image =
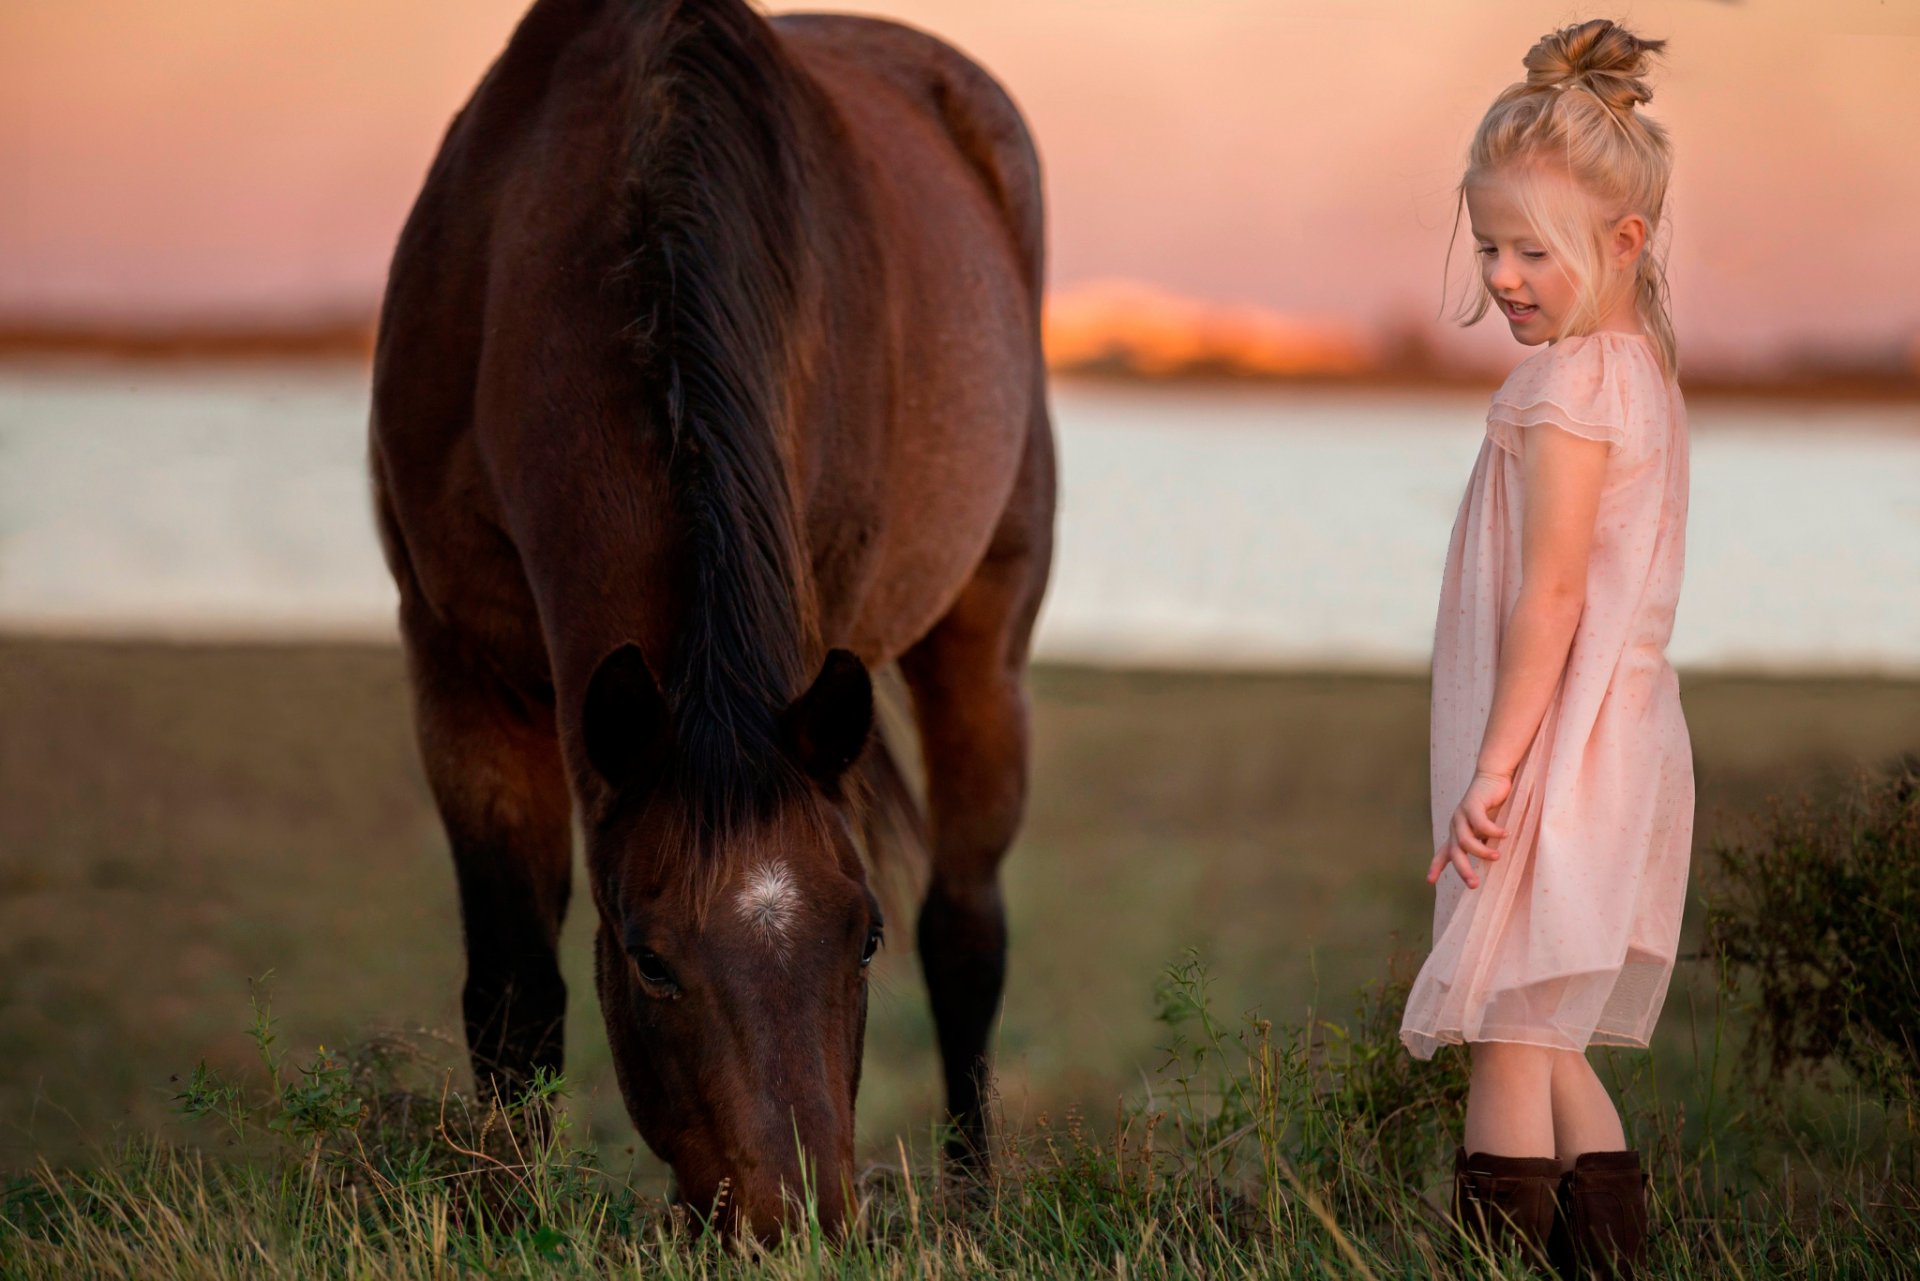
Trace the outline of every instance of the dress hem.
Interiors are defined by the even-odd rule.
[[[1514,1035],[1482,1035],[1468,1038],[1457,1029],[1448,1029],[1432,1033],[1403,1031],[1398,1035],[1403,1045],[1414,1058],[1423,1061],[1430,1060],[1441,1046],[1491,1042],[1531,1045],[1547,1049],[1583,1052],[1596,1046],[1607,1048],[1648,1049],[1651,1041],[1626,1034],[1596,1030],[1583,1045],[1572,1043],[1571,1039],[1554,1042]],[[1424,1054],[1420,1043],[1424,1043]]]

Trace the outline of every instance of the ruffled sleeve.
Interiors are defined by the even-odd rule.
[[[1620,347],[1620,337],[1608,333],[1564,337],[1518,365],[1492,398],[1488,416],[1488,432],[1499,445],[1516,454],[1521,453],[1523,428],[1550,425],[1588,439],[1607,441],[1610,456],[1625,447],[1628,421],[1627,388],[1633,372],[1621,365],[1634,357]]]

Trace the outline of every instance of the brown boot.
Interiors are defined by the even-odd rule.
[[[1454,1179],[1454,1219],[1468,1235],[1502,1256],[1517,1249],[1529,1260],[1545,1265],[1548,1261],[1547,1245],[1555,1222],[1555,1194],[1562,1170],[1554,1158],[1517,1158],[1478,1153],[1469,1155],[1462,1149],[1456,1152]]]
[[[1582,1153],[1562,1179],[1560,1190],[1561,1218],[1554,1234],[1552,1254],[1557,1271],[1568,1281],[1625,1281],[1636,1276],[1644,1261],[1648,1213],[1645,1178],[1636,1150]]]

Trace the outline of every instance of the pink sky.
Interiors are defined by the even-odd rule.
[[[946,35],[992,68],[1026,109],[1048,166],[1055,287],[1116,277],[1364,328],[1433,314],[1461,153],[1478,116],[1543,30],[1606,12],[1672,42],[1653,108],[1678,138],[1671,270],[1682,341],[1719,359],[1763,358],[1781,343],[1886,346],[1920,333],[1920,0],[1631,0],[1607,8],[1503,0],[895,0],[840,6],[899,17]],[[373,306],[394,236],[445,124],[504,41],[525,0],[358,0],[266,5],[251,0],[11,0],[0,13],[0,317],[15,320],[247,320]],[[1490,354],[1508,341],[1491,329],[1464,341],[1464,350]]]

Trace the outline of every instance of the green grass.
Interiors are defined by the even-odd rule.
[[[1007,869],[1013,975],[996,1041],[1004,1160],[985,1201],[949,1197],[931,1157],[938,1085],[924,996],[911,955],[892,947],[877,961],[858,1143],[864,1216],[850,1245],[823,1255],[803,1236],[769,1259],[735,1260],[664,1211],[665,1171],[638,1143],[614,1087],[586,964],[591,912],[576,907],[561,952],[571,991],[564,1131],[552,1151],[516,1154],[476,1144],[458,1030],[459,936],[445,847],[414,759],[399,655],[384,647],[126,645],[0,640],[0,1124],[0,1275],[207,1275],[610,1274],[1087,1275],[1288,1275],[1457,1276],[1438,1216],[1457,1101],[1448,1067],[1413,1063],[1391,1039],[1393,985],[1348,1008],[1396,949],[1424,945],[1432,902],[1425,882],[1427,685],[1422,679],[1305,674],[1221,675],[1043,669],[1034,673],[1034,802]],[[1728,998],[1711,960],[1681,965],[1651,1054],[1597,1054],[1656,1164],[1664,1250],[1676,1276],[1892,1276],[1916,1245],[1913,1116],[1828,1063],[1754,1075],[1744,1060],[1761,991],[1741,975]],[[1694,895],[1682,953],[1700,950],[1715,847],[1751,836],[1770,796],[1822,791],[1916,746],[1920,682],[1683,677],[1699,783]],[[248,976],[271,971],[283,1092],[277,1097],[246,1025]],[[1191,989],[1190,945],[1209,978],[1207,1035]],[[221,1088],[242,1088],[243,1124],[222,1120]]]
[[[777,1246],[726,1245],[597,1160],[573,1133],[562,1081],[544,1080],[524,1105],[558,1121],[537,1144],[517,1118],[475,1112],[428,1048],[390,1039],[292,1062],[279,1050],[270,1015],[257,1004],[251,1034],[258,1061],[243,1080],[199,1069],[174,1100],[203,1132],[198,1146],[145,1138],[119,1145],[86,1170],[38,1169],[0,1184],[0,1274],[21,1277],[821,1276],[1424,1277],[1527,1275],[1520,1263],[1488,1258],[1448,1229],[1438,1180],[1466,1084],[1458,1053],[1415,1067],[1394,1041],[1405,977],[1370,988],[1351,1018],[1275,1025],[1261,1019],[1224,1020],[1214,1008],[1204,967],[1190,953],[1166,969],[1156,994],[1164,1055],[1141,1098],[1118,1105],[1104,1128],[1073,1109],[1005,1137],[992,1181],[976,1191],[944,1187],[937,1163],[899,1143],[895,1159],[862,1170],[847,1240],[827,1242],[810,1214]],[[1668,1096],[1649,1072],[1621,1082],[1622,1101],[1655,1176],[1654,1276],[1900,1278],[1920,1251],[1920,1199],[1913,1111],[1860,1093],[1837,1069],[1761,1105],[1718,1094]],[[1724,1079],[1706,1064],[1695,1082]]]
[[[452,872],[412,744],[403,663],[393,647],[340,645],[181,646],[0,639],[0,1169],[81,1162],[116,1134],[177,1137],[169,1077],[201,1059],[229,1071],[250,1061],[232,1013],[247,1000],[247,977],[272,970],[287,1045],[343,1044],[369,1030],[458,1030],[462,962]],[[1427,865],[1427,682],[1417,677],[1163,673],[1043,667],[1033,674],[1033,801],[1005,871],[1011,922],[1010,984],[995,1044],[1004,1108],[1016,1129],[1079,1100],[1097,1114],[1138,1085],[1160,1039],[1150,992],[1164,961],[1195,945],[1214,976],[1219,1006],[1295,1022],[1377,977],[1392,946],[1424,947],[1432,914]],[[1698,850],[1743,829],[1773,793],[1793,795],[1916,747],[1920,681],[1714,679],[1682,675],[1699,776]],[[858,1143],[875,1160],[932,1123],[940,1098],[931,1025],[908,930],[894,929],[876,964]],[[590,977],[591,908],[577,893],[560,957],[571,990],[566,1067],[580,1121],[604,1165],[624,1165],[636,1141],[615,1087]],[[1655,1055],[1670,1082],[1686,1073],[1714,976],[1690,964],[1677,974]],[[665,1175],[639,1148],[635,1176],[657,1191]],[[1705,937],[1695,905],[1682,951]]]

